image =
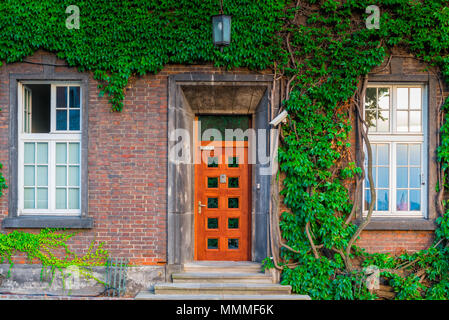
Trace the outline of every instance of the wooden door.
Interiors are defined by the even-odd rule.
[[[197,141],[196,153],[199,158],[195,167],[195,235],[196,244],[195,259],[200,260],[219,260],[246,261],[250,260],[250,206],[251,202],[250,185],[250,165],[248,165],[248,141]]]

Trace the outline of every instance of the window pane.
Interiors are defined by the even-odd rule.
[[[421,163],[421,145],[417,144],[411,144],[410,147],[410,165],[420,165]]]
[[[410,190],[410,210],[413,211],[419,211],[421,210],[420,206],[421,202],[421,194],[420,190]]]
[[[377,174],[377,168],[375,167],[373,167],[373,171],[372,169],[373,173],[372,176],[374,185],[376,188],[377,184],[376,182]],[[368,176],[366,176],[366,178],[369,182]]]
[[[80,162],[80,144],[78,143],[70,143],[69,146],[69,163],[72,164],[79,164]]]
[[[66,166],[57,166],[56,169],[56,186],[66,186],[67,184],[67,179]]]
[[[70,166],[69,169],[69,186],[79,186],[80,184],[80,171],[78,166]]]
[[[408,109],[408,88],[398,88],[397,91],[397,105],[398,109]]]
[[[388,165],[389,163],[389,145],[383,144],[377,146],[378,152],[378,165]]]
[[[69,209],[80,209],[80,202],[79,200],[80,196],[79,189],[75,189],[71,188],[70,190],[69,188]]]
[[[69,111],[70,119],[69,126],[69,130],[80,130],[80,110],[71,110]]]
[[[238,157],[229,157],[228,160],[228,167],[232,168],[235,167],[239,167]]]
[[[388,190],[377,190],[377,210],[380,211],[388,211],[389,207],[389,194]]]
[[[397,111],[397,131],[400,132],[407,132],[408,130],[408,111]]]
[[[408,168],[406,167],[398,167],[397,169],[397,173],[396,182],[397,188],[407,188],[408,186]]]
[[[37,208],[40,209],[48,209],[48,189],[46,188],[37,188]]]
[[[228,208],[239,208],[239,198],[228,198]]]
[[[368,188],[370,187],[368,176],[368,170],[366,165],[365,170],[365,187]],[[375,176],[374,172],[373,174],[373,178]],[[371,170],[373,171],[376,169]]]
[[[37,166],[37,186],[48,186],[48,167],[46,166]]]
[[[229,218],[228,221],[228,229],[238,229],[239,227],[239,219],[237,218]]]
[[[421,130],[421,111],[410,111],[410,131],[413,132],[420,132]]]
[[[410,170],[410,188],[420,188],[421,179],[420,174],[421,174],[420,170],[421,171],[419,167],[411,167]]]
[[[208,157],[208,167],[218,167],[218,157]]]
[[[56,101],[56,108],[67,108],[67,87],[57,87],[56,91],[57,89],[56,96],[57,94]]]
[[[237,131],[235,132],[232,130],[241,129],[243,133],[249,128],[250,121],[248,116],[234,115],[222,115],[218,116],[208,115],[200,115],[198,118],[201,123],[199,135],[203,141],[217,140],[219,139],[223,141],[227,138],[231,141],[236,139],[239,141],[248,141],[248,136],[246,135],[237,134]],[[227,135],[226,130],[229,130]]]
[[[24,169],[24,186],[34,186],[35,184],[35,175],[34,166],[25,166]]]
[[[397,160],[397,165],[407,165],[408,163],[408,145],[404,144],[398,144],[397,147],[397,156],[396,154]]]
[[[400,211],[408,211],[408,203],[407,190],[398,190],[397,193],[397,210]]]
[[[207,188],[218,188],[218,178],[216,177],[208,177],[207,180]]]
[[[218,229],[218,218],[208,218],[207,221],[207,228],[210,229]]]
[[[24,146],[24,163],[27,164],[34,164],[35,160],[35,144],[33,143],[25,143]]]
[[[369,131],[376,131],[376,121],[377,113],[375,109],[371,110],[366,110],[365,113],[365,120],[367,123],[369,127]]]
[[[61,164],[66,164],[67,162],[67,144],[65,143],[57,143],[56,146],[56,163]]]
[[[421,88],[410,88],[410,108],[413,109],[421,109],[422,100],[421,95]]]
[[[218,239],[208,239],[207,241],[207,245],[208,249],[218,249]]]
[[[390,130],[389,125],[389,111],[379,111],[378,114],[377,131],[380,132],[387,132]]]
[[[34,200],[35,202],[35,189],[33,188],[25,188],[24,191],[24,209],[34,209],[35,207]]]
[[[376,94],[377,88],[367,88],[366,91],[365,104],[365,108],[368,109],[375,109],[377,105],[377,98]]]
[[[70,108],[79,108],[80,106],[80,87],[70,87],[69,92],[70,90],[69,100],[69,104]]]
[[[237,177],[229,177],[228,182],[228,188],[238,188],[239,186],[239,178]]]
[[[234,250],[239,248],[239,240],[237,239],[228,239],[228,249]]]
[[[369,210],[369,206],[371,202],[371,195],[370,190],[365,190],[365,197],[364,210]]]
[[[67,207],[67,198],[66,189],[64,188],[57,188],[56,191],[56,209],[66,209]]]
[[[389,88],[378,88],[378,107],[382,109],[389,109]]]
[[[377,164],[377,145],[375,144],[371,144],[372,154],[372,160],[373,166]],[[368,153],[366,156],[366,161],[368,161]]]
[[[65,110],[57,110],[56,113],[56,130],[67,130],[67,111]]]
[[[46,143],[37,143],[37,164],[47,164],[48,162],[48,144]]]
[[[208,203],[207,207],[210,208],[218,208],[218,198],[208,198]]]
[[[379,167],[378,170],[378,183],[377,187],[380,188],[388,188],[389,186],[389,168],[387,167]]]

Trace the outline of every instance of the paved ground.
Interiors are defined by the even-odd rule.
[[[134,300],[134,298],[130,297],[115,298],[109,297],[105,297],[83,296],[64,296],[42,295],[28,295],[8,294],[0,293],[0,300]]]

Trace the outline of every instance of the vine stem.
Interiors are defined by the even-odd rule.
[[[366,217],[363,221],[358,227],[356,231],[353,235],[349,241],[345,251],[345,255],[347,260],[347,267],[351,272],[352,268],[352,264],[349,257],[352,247],[355,242],[363,230],[369,223],[374,209],[374,205],[376,201],[376,196],[372,171],[373,160],[372,159],[372,151],[370,142],[367,134],[369,127],[363,119],[362,106],[363,102],[363,98],[365,95],[366,89],[368,82],[368,77],[365,75],[362,80],[360,88],[358,92],[358,98],[356,102],[357,111],[359,119],[362,124],[361,129],[362,138],[366,145],[368,158],[368,179],[370,186],[370,191],[371,201],[368,209],[368,213]]]

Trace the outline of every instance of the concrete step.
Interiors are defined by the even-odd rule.
[[[274,295],[238,295],[216,294],[188,294],[184,295],[174,294],[155,294],[151,292],[147,291],[142,291],[134,298],[137,300],[311,300],[309,296],[305,295],[290,294]]]
[[[183,269],[185,272],[194,273],[202,272],[219,273],[256,273],[261,272],[261,263],[242,261],[196,261],[194,262],[184,264]]]
[[[287,286],[276,284],[266,284],[254,283],[250,284],[244,283],[163,283],[154,285],[154,293],[157,295],[161,294],[188,295],[206,294],[219,295],[289,295],[291,292],[291,286]]]
[[[270,274],[260,273],[245,273],[229,272],[223,273],[201,272],[186,272],[182,273],[178,273],[172,274],[173,283],[273,283],[273,279]]]

